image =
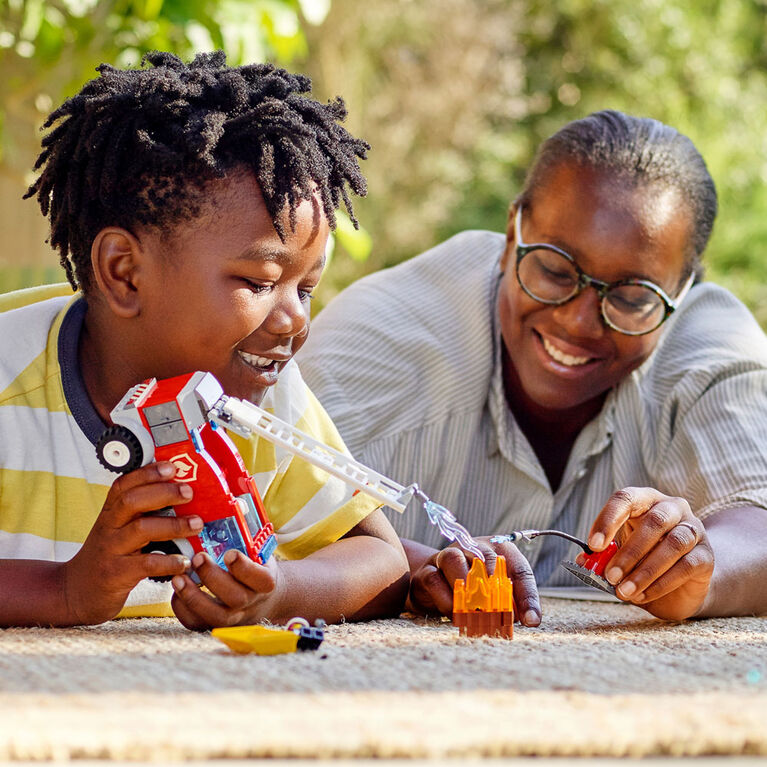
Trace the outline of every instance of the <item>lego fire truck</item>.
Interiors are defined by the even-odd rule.
[[[421,502],[430,519],[449,540],[454,540],[483,560],[482,552],[466,530],[447,509],[434,502],[414,484],[405,487],[354,460],[351,456],[329,447],[252,403],[225,395],[220,384],[211,373],[197,372],[163,380],[149,379],[131,388],[111,412],[112,425],[103,433],[96,446],[98,458],[106,468],[119,473],[127,473],[156,460],[170,461],[176,468],[175,481],[193,485],[194,497],[189,503],[161,510],[161,514],[199,515],[205,524],[198,535],[169,542],[152,543],[147,550],[184,554],[190,557],[197,551],[207,552],[216,563],[225,568],[223,558],[226,551],[234,547],[255,561],[266,563],[276,546],[276,538],[259,493],[226,429],[248,436],[256,435],[281,446],[401,513],[413,497]]]

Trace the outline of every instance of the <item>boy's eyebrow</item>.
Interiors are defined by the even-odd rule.
[[[268,246],[264,248],[248,248],[236,257],[235,260],[240,261],[263,261],[274,262],[283,266],[292,262],[292,256],[290,251]],[[313,268],[324,267],[326,260],[326,254],[323,252],[321,256],[316,261]]]

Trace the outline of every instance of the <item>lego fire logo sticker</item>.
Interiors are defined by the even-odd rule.
[[[169,459],[176,469],[176,474],[173,481],[182,482],[194,482],[197,478],[197,464],[187,453],[182,453]]]

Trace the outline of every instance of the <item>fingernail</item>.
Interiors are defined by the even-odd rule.
[[[189,526],[192,530],[197,531],[201,530],[203,526],[203,520],[198,516],[191,516],[187,518],[187,520]]]
[[[193,498],[193,493],[192,489],[189,485],[185,484],[179,484],[179,492],[184,498],[189,499]]]
[[[635,592],[637,587],[632,581],[627,581],[621,584],[617,589],[620,595],[627,598],[631,596]]]
[[[623,576],[623,573],[621,569],[617,567],[611,567],[605,574],[606,579],[613,585],[619,583]]]
[[[230,565],[234,563],[238,557],[236,550],[232,549],[226,552],[224,556],[224,560],[225,564]]]
[[[590,548],[596,551],[600,550],[604,547],[605,538],[602,533],[596,533],[591,536],[589,540],[589,544]]]
[[[184,569],[184,573],[190,571],[191,567],[191,563],[188,557],[182,555],[181,560]]]
[[[159,474],[164,477],[171,477],[175,475],[175,466],[171,463],[157,463],[157,469]]]
[[[179,576],[174,576],[172,579],[172,585],[175,591],[179,593],[185,588],[186,583],[183,577]]]
[[[203,565],[205,561],[205,555],[201,552],[197,552],[192,559],[192,563],[195,568],[199,568]]]
[[[230,619],[232,623],[237,624],[241,623],[244,617],[244,613],[242,612],[238,612],[230,616]]]
[[[531,627],[538,626],[541,621],[541,616],[534,609],[530,609],[525,612],[524,617],[524,624]]]

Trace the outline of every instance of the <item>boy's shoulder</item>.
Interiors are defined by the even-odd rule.
[[[40,383],[47,377],[46,372],[50,363],[57,367],[58,354],[55,346],[57,331],[66,309],[72,301],[73,293],[69,285],[52,285],[28,289],[0,295],[0,399],[5,400],[17,389],[16,382],[33,368],[40,368],[33,377]],[[32,381],[26,381],[27,385],[32,385]]]
[[[74,292],[68,283],[58,283],[54,284],[37,286],[22,289],[0,295],[0,314],[24,307],[39,305],[50,299],[65,297],[71,298]]]

